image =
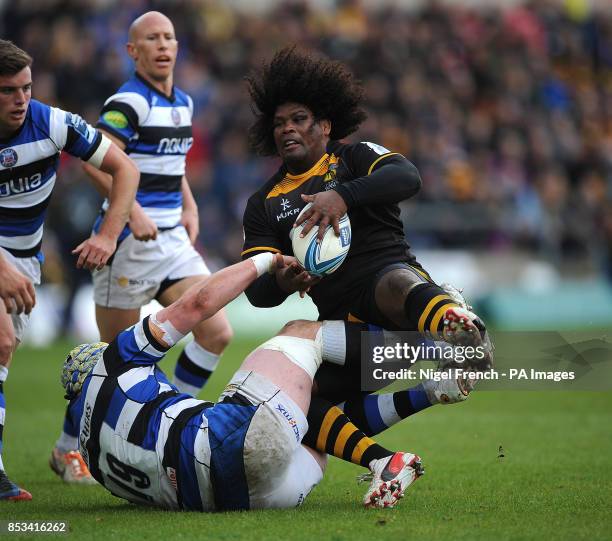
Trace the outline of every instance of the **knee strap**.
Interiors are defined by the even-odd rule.
[[[315,340],[283,335],[273,337],[257,348],[257,350],[264,349],[278,351],[282,353],[292,362],[307,372],[312,380],[322,362],[321,329],[318,330]]]

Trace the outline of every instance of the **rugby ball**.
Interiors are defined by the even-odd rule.
[[[330,274],[337,270],[345,259],[350,248],[351,240],[351,225],[347,213],[339,220],[340,236],[336,236],[332,226],[328,224],[321,242],[317,243],[318,225],[314,227],[301,239],[300,236],[305,224],[301,224],[290,231],[290,235],[294,255],[302,267],[312,275],[322,277]],[[298,218],[311,207],[313,203],[309,203],[301,211]]]

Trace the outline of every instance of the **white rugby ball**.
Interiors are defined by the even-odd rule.
[[[351,225],[347,213],[339,220],[340,236],[336,236],[332,226],[328,224],[321,242],[317,243],[318,225],[314,226],[302,239],[300,235],[305,224],[301,224],[290,231],[290,235],[294,255],[302,267],[312,275],[322,277],[330,274],[339,268],[347,256],[351,242]],[[313,203],[309,203],[301,211],[298,218],[311,207]]]

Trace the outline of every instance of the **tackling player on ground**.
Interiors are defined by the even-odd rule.
[[[329,224],[338,232],[338,219],[347,212],[352,224],[351,248],[342,267],[320,281],[292,264],[260,278],[245,291],[250,302],[257,307],[277,306],[294,292],[308,293],[317,307],[320,319],[346,320],[331,332],[337,339],[337,353],[331,363],[324,363],[315,380],[318,396],[311,404],[309,422],[317,415],[327,429],[319,434],[308,433],[317,443],[317,449],[347,457],[345,434],[340,437],[334,423],[343,413],[321,397],[336,404],[344,402],[343,408],[363,431],[374,434],[396,422],[437,402],[464,400],[470,390],[460,380],[434,385],[430,382],[393,395],[365,396],[360,393],[360,332],[379,328],[427,333],[435,339],[479,344],[486,339],[482,322],[468,307],[457,289],[437,285],[417,261],[405,239],[398,203],[416,194],[422,185],[418,170],[404,156],[373,143],[344,144],[340,141],[355,131],[367,116],[360,107],[362,89],[342,64],[324,59],[316,59],[288,48],[277,53],[269,64],[247,79],[256,119],[250,130],[251,145],[262,155],[278,155],[282,161],[281,168],[248,201],[243,220],[245,235],[243,258],[264,252],[292,253],[289,234],[300,211],[309,201],[314,205],[299,218],[307,224],[302,234],[318,226],[320,238]]]
[[[21,340],[35,301],[34,285],[40,284],[40,265],[43,260],[41,249],[44,218],[55,183],[60,153],[64,150],[95,168],[112,176],[113,184],[108,211],[98,231],[76,248],[73,253],[78,255],[77,267],[102,268],[115,250],[117,239],[125,224],[134,200],[138,179],[138,172],[128,157],[107,138],[78,116],[44,104],[32,99],[31,57],[11,42],[0,40],[0,276],[0,294],[3,304],[0,314],[0,453],[2,449],[2,436],[6,409],[3,390],[13,352]],[[31,495],[11,482],[6,475],[0,455],[0,500],[31,499]]]
[[[199,231],[198,210],[185,175],[185,160],[192,143],[193,100],[173,84],[173,73],[178,47],[172,22],[163,14],[152,11],[139,16],[130,26],[127,50],[135,65],[135,74],[104,104],[97,128],[128,153],[140,170],[140,183],[128,225],[121,233],[117,250],[109,264],[93,273],[97,324],[103,341],[110,342],[120,331],[140,320],[140,308],[155,298],[164,306],[171,304],[196,281],[210,273],[205,263],[193,246]],[[231,339],[232,330],[223,310],[193,328],[194,340],[186,345],[178,360],[173,381],[181,390],[194,396],[198,394],[217,365],[221,354]],[[88,483],[93,479],[80,463],[66,459],[76,448],[76,430],[68,415],[64,423],[64,428],[51,457],[52,468],[67,482]],[[87,172],[106,196],[110,191],[112,179],[93,168],[85,165]],[[105,202],[101,216],[107,211]]]
[[[294,507],[300,505],[322,477],[326,456],[300,444],[309,426],[305,418],[309,407],[313,378],[323,359],[322,322],[293,321],[246,358],[223,392],[217,404],[201,401],[180,392],[157,366],[167,350],[204,319],[211,316],[237,296],[259,276],[285,266],[292,259],[266,253],[226,268],[195,284],[173,304],[120,333],[110,345],[103,343],[81,345],[71,351],[64,365],[62,380],[72,415],[78,420],[80,447],[94,477],[115,495],[137,503],[167,508],[204,511]],[[390,458],[371,461],[372,483],[367,493],[382,506],[393,506],[407,488],[422,472],[419,458],[412,453],[389,453]],[[370,445],[364,436],[361,447],[366,448]]]

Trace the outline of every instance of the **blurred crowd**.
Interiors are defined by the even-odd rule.
[[[147,9],[160,9],[173,20],[181,49],[174,82],[194,97],[194,145],[188,157],[188,176],[200,208],[200,247],[216,267],[238,259],[242,242],[241,217],[247,198],[277,167],[275,160],[257,158],[248,150],[245,133],[253,117],[242,77],[281,47],[291,42],[346,62],[363,82],[369,119],[352,139],[373,141],[406,155],[420,170],[425,186],[419,196],[405,205],[406,232],[414,247],[486,250],[524,249],[558,264],[574,263],[578,268],[612,273],[612,12],[590,13],[586,1],[536,1],[506,9],[492,6],[477,10],[429,2],[417,11],[395,7],[371,8],[356,0],[337,0],[331,9],[315,8],[306,1],[279,1],[267,12],[257,14],[234,10],[220,0],[175,0],[171,2],[136,0],[13,0],[5,3],[0,18],[2,36],[15,42],[33,56],[34,97],[78,113],[94,123],[102,105],[133,69],[124,49],[129,23]],[[53,255],[66,254],[87,235],[100,201],[75,161],[65,157],[50,216],[47,237],[48,277],[73,267]],[[88,277],[74,274],[74,283]]]

